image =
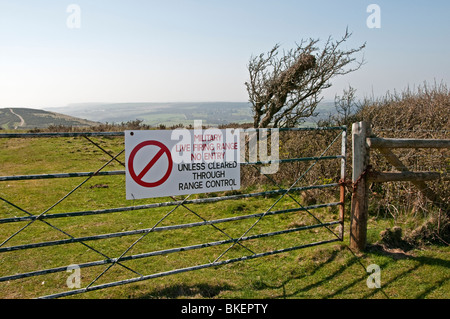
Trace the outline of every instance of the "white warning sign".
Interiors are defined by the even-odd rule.
[[[126,181],[126,199],[137,199],[211,192],[240,189],[240,138],[238,129],[221,129],[211,128],[205,130],[199,129],[189,130],[185,129],[167,130],[147,130],[125,131]]]

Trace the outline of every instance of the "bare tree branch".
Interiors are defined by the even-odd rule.
[[[330,80],[335,76],[348,74],[359,69],[364,64],[364,57],[359,62],[353,56],[364,49],[365,45],[349,50],[343,50],[339,47],[350,38],[351,34],[346,30],[345,35],[335,42],[330,36],[321,51],[317,46],[319,39],[301,40],[295,49],[284,52],[282,56],[278,56],[280,45],[276,45],[266,54],[261,54],[255,57],[251,57],[248,67],[250,78],[249,82],[245,83],[249,95],[249,99],[252,104],[254,119],[254,127],[280,127],[297,125],[305,118],[313,115],[316,107],[322,99],[320,95],[323,89],[329,88],[331,84]]]

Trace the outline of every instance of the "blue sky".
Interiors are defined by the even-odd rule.
[[[400,90],[427,82],[442,81],[448,84],[450,77],[450,18],[450,1],[378,0],[341,0],[302,1],[286,0],[271,1],[243,0],[176,1],[112,0],[0,0],[0,107],[40,107],[63,106],[71,103],[102,102],[248,101],[244,83],[248,78],[247,64],[251,56],[266,52],[278,43],[285,49],[291,48],[303,38],[318,38],[324,41],[330,36],[337,39],[343,35],[347,26],[353,35],[346,45],[350,48],[366,43],[364,54],[367,63],[358,71],[333,80],[331,88],[323,92],[325,99],[332,99],[349,85],[356,87],[359,97],[384,95],[387,91]],[[368,28],[366,21],[370,14],[366,8],[371,4],[378,4],[381,13],[380,28]],[[66,23],[71,14],[66,8],[75,3],[80,9],[80,28],[69,28]]]

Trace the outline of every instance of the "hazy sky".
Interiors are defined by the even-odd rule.
[[[367,63],[358,72],[333,80],[333,87],[323,92],[326,99],[331,99],[349,84],[357,89],[359,96],[382,95],[387,91],[399,90],[428,81],[450,82],[450,1],[378,0],[267,1],[257,0],[160,1],[126,0],[0,0],[0,107],[41,107],[62,106],[72,103],[97,102],[244,101],[249,100],[244,83],[248,78],[247,65],[250,57],[268,51],[277,43],[288,50],[303,38],[319,38],[325,41],[329,35],[337,39],[343,35],[347,26],[353,34],[346,46],[351,49],[366,42],[365,57]],[[375,11],[366,12],[370,4],[377,4],[380,10],[380,20],[369,20],[379,23],[380,28],[368,28],[367,20]]]

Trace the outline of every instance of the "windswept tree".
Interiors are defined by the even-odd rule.
[[[317,106],[322,99],[322,90],[330,87],[332,78],[339,75],[344,75],[359,69],[364,62],[364,58],[357,60],[355,56],[364,49],[365,44],[353,49],[342,49],[343,44],[352,36],[347,30],[341,39],[334,41],[330,36],[321,50],[318,46],[319,39],[302,40],[294,49],[284,51],[280,57],[279,53],[280,45],[276,45],[268,53],[257,56],[251,57],[248,67],[250,77],[249,82],[245,82],[253,110],[254,127],[271,127],[278,128],[298,125],[303,122],[305,118],[312,116]]]

